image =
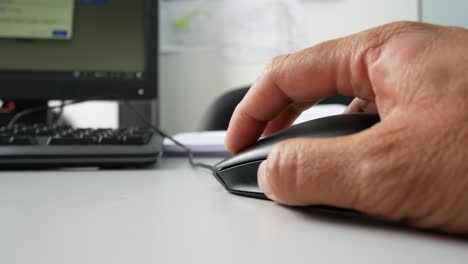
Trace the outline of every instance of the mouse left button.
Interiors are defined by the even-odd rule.
[[[237,193],[241,192],[252,193],[261,193],[258,185],[257,178],[257,174],[258,168],[260,164],[263,160],[258,160],[260,161],[255,161],[245,164],[235,166],[223,169],[217,171],[218,180],[222,181],[222,183],[228,191]]]

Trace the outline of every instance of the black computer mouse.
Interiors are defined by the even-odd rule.
[[[293,126],[277,133],[269,137],[263,138],[253,145],[239,153],[216,164],[214,174],[217,180],[230,192],[236,194],[255,198],[268,199],[260,190],[257,182],[257,171],[261,162],[266,159],[275,144],[290,138],[312,138],[335,137],[343,136],[353,134],[369,128],[380,121],[379,116],[375,114],[359,113],[354,114],[346,114],[326,117],[313,120]]]

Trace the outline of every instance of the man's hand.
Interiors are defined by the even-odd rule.
[[[235,153],[255,142],[262,134],[269,135],[289,126],[302,111],[312,106],[324,97],[338,93],[358,97],[349,107],[348,112],[367,112],[378,111],[382,121],[373,127],[360,133],[344,137],[321,139],[294,139],[278,144],[258,169],[259,185],[269,198],[285,205],[329,205],[357,210],[368,214],[384,216],[389,219],[403,221],[415,226],[457,233],[468,233],[468,31],[460,28],[442,27],[419,23],[399,22],[386,25],[344,38],[330,41],[296,53],[276,58],[254,85],[235,111],[228,130],[226,145],[229,150]]]

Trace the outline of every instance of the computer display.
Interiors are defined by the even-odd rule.
[[[144,99],[156,97],[157,33],[157,1],[149,0],[0,0],[0,98],[19,99],[64,99],[109,98]]]

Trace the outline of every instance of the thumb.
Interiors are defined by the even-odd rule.
[[[357,165],[359,161],[359,153],[363,151],[364,145],[359,143],[360,134],[335,138],[307,139],[293,139],[282,142],[275,146],[266,160],[260,166],[258,172],[258,184],[267,197],[277,202],[288,205],[329,205],[342,208],[354,208],[359,199],[362,189],[365,184],[365,178],[360,175],[362,170]]]

